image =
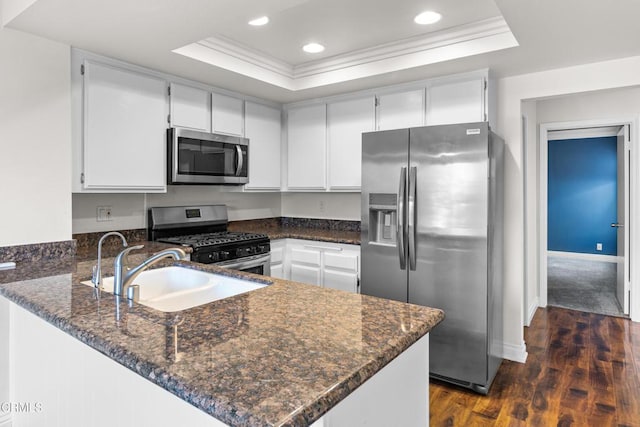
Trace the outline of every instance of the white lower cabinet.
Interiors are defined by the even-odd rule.
[[[275,240],[270,243],[271,248],[270,253],[271,258],[270,263],[271,276],[277,278],[286,279],[284,267],[283,262],[284,260],[285,242],[284,240]]]
[[[298,239],[280,239],[271,242],[271,276],[336,289],[357,293],[359,291],[359,273],[360,247],[356,245],[340,244]]]

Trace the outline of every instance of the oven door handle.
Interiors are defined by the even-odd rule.
[[[232,260],[215,263],[214,265],[225,268],[239,270],[261,266],[261,265],[268,266],[270,265],[270,254],[261,254],[259,255],[243,258],[239,260]]]

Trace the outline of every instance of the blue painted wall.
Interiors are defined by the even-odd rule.
[[[548,146],[548,250],[596,254],[617,255],[617,243],[616,229],[609,226],[617,219],[617,173],[616,136],[592,138],[559,140],[549,141]],[[596,251],[597,242],[603,243],[603,251]]]

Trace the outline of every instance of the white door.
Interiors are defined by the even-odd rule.
[[[272,189],[279,190],[281,185],[280,175],[281,171],[280,163],[281,159],[281,116],[280,109],[248,101],[245,104],[245,135],[249,140],[249,182],[244,188],[249,189]]]
[[[617,136],[617,222],[610,225],[617,228],[617,254],[618,258],[617,271],[617,285],[616,292],[617,298],[625,314],[629,314],[629,308],[630,300],[629,296],[630,282],[628,257],[629,251],[629,197],[629,149],[630,143],[629,125],[624,125]]]
[[[211,130],[210,95],[209,91],[173,83],[171,83],[170,97],[171,103],[171,125],[175,127],[183,127],[208,132]]]
[[[84,132],[83,144],[84,158],[84,190],[120,192],[166,192],[166,149],[167,85],[163,79],[95,62],[85,61],[84,88],[84,114],[83,118]]]
[[[217,93],[212,93],[212,128],[213,132],[240,136],[244,136],[244,101],[241,99]]]
[[[327,107],[327,128],[329,167],[329,189],[354,189],[359,190],[361,185],[361,177],[362,133],[373,131],[375,124],[375,99],[372,95],[365,98],[352,99],[344,101],[329,103]]]
[[[294,108],[289,109],[287,122],[288,138],[288,176],[287,181],[289,189],[325,189],[326,183],[326,104],[315,104],[314,105]]]
[[[484,108],[485,103],[484,98],[485,91],[484,84],[484,78],[479,77],[467,81],[445,82],[437,82],[429,84],[427,88],[426,111],[426,125],[437,125],[459,123],[478,122],[485,121]]]
[[[417,89],[408,91],[384,94],[378,96],[377,117],[377,130],[399,129],[403,128],[420,126],[424,126],[424,107],[425,89]]]

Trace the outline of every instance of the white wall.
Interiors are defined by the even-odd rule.
[[[360,221],[361,203],[361,193],[283,193],[282,198],[282,216],[348,220]]]
[[[73,233],[104,232],[102,231],[146,228],[146,211],[149,206],[176,206],[180,205],[222,203],[227,204],[230,220],[239,220],[278,217],[283,216],[347,220],[360,221],[360,193],[245,193],[226,188],[199,186],[170,186],[167,194],[149,194],[145,195],[141,194],[73,194]],[[96,222],[97,206],[111,206],[113,220],[106,222]]]
[[[522,169],[521,104],[523,100],[533,100],[577,93],[636,86],[640,85],[640,57],[627,58],[504,78],[498,81],[498,123],[496,130],[507,142],[505,197],[505,253],[509,255],[504,265],[505,280],[504,307],[503,312],[505,319],[505,354],[515,354],[519,352],[524,356],[523,328],[524,320],[523,304],[524,290],[522,277],[524,272],[523,253],[523,214]],[[636,295],[631,303],[637,313],[640,309],[640,296]],[[529,219],[536,216],[535,207],[527,205]],[[532,280],[531,274],[532,268],[528,268],[528,282]],[[531,241],[528,250],[536,250]]]
[[[244,193],[227,188],[200,186],[169,186],[167,194],[99,194],[73,194],[73,233],[81,233],[146,228],[146,212],[148,207],[222,203],[228,205],[229,220],[238,220],[277,217],[281,216],[281,198],[280,193]],[[97,206],[112,206],[112,221],[96,222]]]
[[[577,94],[542,100],[537,101],[537,117],[538,123],[577,121],[601,119],[612,119],[640,115],[640,87],[632,87]]]
[[[7,246],[65,240],[71,239],[71,215],[70,72],[70,47],[65,45],[9,29],[0,29],[0,193],[2,197],[0,213],[0,246]]]
[[[538,220],[537,215],[527,216],[529,206],[536,206],[537,200],[537,160],[538,152],[537,148],[538,134],[536,101],[523,101],[522,106],[522,113],[525,123],[525,146],[523,150],[523,166],[526,177],[526,187],[525,193],[527,198],[522,200],[525,204],[525,235],[526,241],[524,271],[523,273],[526,291],[523,305],[525,325],[528,326],[538,306],[538,284],[537,267],[529,271],[532,266],[537,266],[537,253],[535,249],[537,242],[537,232]]]

